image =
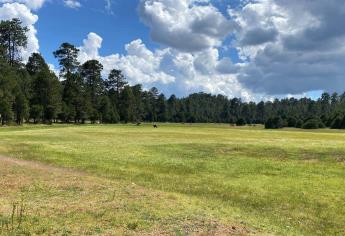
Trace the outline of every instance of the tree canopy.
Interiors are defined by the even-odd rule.
[[[64,43],[53,53],[60,65],[59,77],[51,71],[41,54],[33,53],[25,64],[20,57],[20,50],[26,47],[27,41],[26,34],[28,30],[18,18],[0,22],[0,120],[2,125],[14,123],[20,124],[24,122],[47,123],[59,122],[66,123],[83,123],[90,122],[94,123],[143,122],[155,122],[226,123],[239,125],[264,124],[266,128],[271,129],[286,127],[293,127],[310,129],[328,127],[338,129],[345,129],[345,94],[333,94],[325,93],[317,100],[306,98],[292,98],[276,99],[272,101],[245,102],[238,98],[229,98],[223,95],[215,95],[204,93],[195,93],[183,98],[179,98],[174,95],[167,96],[160,92],[158,88],[144,89],[141,84],[132,85],[128,82],[122,71],[115,66],[106,77],[103,73],[103,66],[98,60],[90,60],[81,64],[78,60],[79,48],[69,43]]]

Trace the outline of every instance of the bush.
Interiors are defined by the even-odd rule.
[[[246,121],[242,118],[241,118],[237,120],[236,125],[239,126],[245,126],[246,125]]]
[[[265,123],[265,128],[268,129],[279,129],[284,127],[283,120],[279,117],[275,117],[273,118],[269,118]]]
[[[340,116],[336,116],[338,117],[335,117],[331,123],[331,128],[334,129],[345,129],[345,115],[343,118]]]
[[[320,119],[312,118],[314,119],[310,119],[305,122],[302,126],[303,129],[313,129],[324,128],[325,126],[321,120]]]

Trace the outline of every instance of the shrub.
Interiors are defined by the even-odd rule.
[[[331,128],[334,129],[345,129],[345,115],[343,118],[340,116],[336,116],[331,123]]]
[[[310,119],[305,122],[302,126],[303,129],[313,129],[324,128],[325,126],[321,120],[316,118],[312,118],[314,119]]]
[[[236,125],[239,126],[245,126],[246,125],[246,121],[242,118],[241,118],[237,120]]]
[[[275,117],[273,118],[269,118],[265,123],[265,128],[268,129],[276,129],[283,128],[284,124],[283,126],[283,120],[279,117]]]

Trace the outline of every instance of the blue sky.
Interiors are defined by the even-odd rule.
[[[89,32],[94,32],[100,35],[103,39],[103,43],[99,53],[102,55],[108,55],[115,52],[123,54],[125,51],[124,45],[136,39],[141,39],[150,50],[161,47],[161,45],[151,40],[149,28],[142,23],[138,15],[137,11],[139,0],[111,0],[111,5],[110,9],[106,9],[107,1],[99,0],[88,0],[80,1],[82,7],[74,8],[69,8],[61,1],[56,1],[49,2],[43,7],[37,11],[39,19],[36,25],[38,32],[38,38],[40,42],[40,51],[48,61],[57,65],[57,63],[52,56],[52,52],[57,49],[62,42],[69,42],[76,45],[81,45],[83,40]],[[229,5],[236,7],[239,5],[238,1],[220,0],[215,0],[211,2],[225,15]],[[235,61],[239,61],[236,50],[224,50],[220,49],[221,55],[225,56],[228,55]],[[228,37],[225,42],[230,43],[232,37]]]
[[[94,32],[102,36],[104,40],[100,52],[104,56],[115,52],[124,53],[124,45],[136,39],[141,38],[146,44],[150,48],[157,46],[150,40],[148,28],[141,23],[136,11],[138,3],[137,0],[129,0],[114,1],[110,10],[106,10],[104,1],[98,0],[96,1],[83,1],[81,7],[77,9],[68,8],[61,2],[55,1],[47,4],[36,13],[39,15],[39,20],[36,25],[38,32],[38,38],[40,42],[40,46],[41,52],[49,61],[54,62],[52,52],[57,49],[62,42],[69,42],[76,45],[81,45],[83,40],[89,32]]]
[[[27,59],[32,52],[40,51],[57,72],[58,65],[52,53],[63,42],[70,42],[80,49],[79,59],[82,63],[91,59],[98,59],[104,66],[104,77],[113,68],[121,69],[131,84],[141,83],[146,89],[155,86],[168,95],[173,93],[181,96],[200,91],[216,94],[220,93],[231,97],[236,96],[248,100],[270,99],[274,97],[297,96],[306,96],[317,97],[323,91],[340,93],[345,91],[343,58],[345,58],[345,30],[336,26],[345,18],[345,2],[341,0],[307,0],[293,1],[271,0],[0,0],[0,20],[18,17],[30,28],[28,46],[23,52],[23,58]]]

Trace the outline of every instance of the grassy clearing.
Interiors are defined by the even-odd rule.
[[[169,235],[189,233],[218,234],[228,233],[245,234],[249,231],[242,225],[237,225],[210,219],[207,211],[198,208],[198,202],[186,197],[175,194],[169,194],[158,191],[151,191],[132,183],[125,183],[89,175],[64,169],[59,169],[35,163],[25,162],[19,165],[2,161],[0,169],[1,177],[0,186],[3,190],[0,195],[0,235],[114,235]],[[21,213],[13,213],[13,206],[17,206]]]
[[[77,234],[87,229],[90,234],[133,233],[174,234],[199,232],[228,233],[249,234],[247,233],[290,235],[345,235],[345,132],[331,130],[311,131],[289,130],[272,131],[264,130],[260,127],[242,128],[234,128],[224,125],[161,125],[157,130],[148,125],[139,127],[128,125],[110,125],[108,126],[32,126],[0,129],[0,154],[27,160],[32,160],[56,166],[67,167],[86,174],[78,178],[77,184],[68,176],[75,174],[67,173],[50,175],[46,169],[44,173],[35,174],[24,167],[0,168],[1,175],[9,180],[22,176],[25,186],[16,188],[1,186],[5,191],[0,196],[0,203],[11,205],[11,199],[24,195],[38,226],[50,232],[65,224],[67,234]],[[109,206],[104,199],[115,199]],[[126,194],[133,187],[133,194]],[[79,227],[81,221],[86,226]],[[62,184],[69,186],[61,189]],[[36,216],[42,214],[46,217]]]

